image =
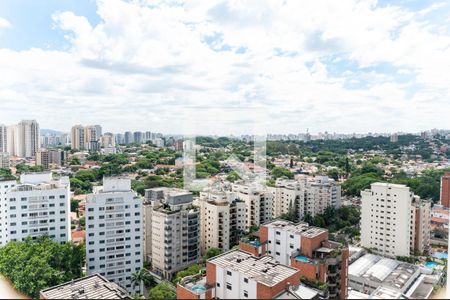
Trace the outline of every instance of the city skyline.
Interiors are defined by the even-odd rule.
[[[145,127],[157,132],[217,134],[230,134],[305,131],[308,127],[311,132],[335,131],[340,132],[418,132],[427,128],[450,127],[449,79],[441,75],[450,65],[450,35],[447,24],[450,4],[437,1],[330,1],[326,2],[268,1],[239,2],[165,1],[49,1],[39,6],[29,0],[5,1],[0,4],[0,67],[9,75],[0,80],[1,123],[13,123],[20,119],[39,119],[42,127],[68,131],[73,124],[101,124],[109,131],[120,132],[124,123],[132,131]]]

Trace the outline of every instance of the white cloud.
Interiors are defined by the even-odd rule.
[[[0,29],[7,29],[12,28],[12,26],[9,21],[4,18],[0,17]]]
[[[450,77],[441,75],[450,68],[450,33],[440,29],[440,23],[425,18],[445,6],[433,4],[419,12],[396,6],[377,7],[376,1],[280,1],[276,0],[224,1],[147,1],[98,0],[98,14],[103,21],[94,26],[84,17],[70,12],[55,13],[53,17],[56,25],[67,32],[67,38],[71,46],[67,52],[36,49],[20,52],[0,48],[0,67],[9,74],[0,80],[0,100],[12,113],[4,117],[7,122],[16,122],[12,118],[38,118],[44,126],[66,129],[73,123],[102,123],[110,130],[120,131],[144,129],[168,132],[182,132],[189,127],[205,133],[219,133],[242,132],[254,130],[276,132],[298,132],[306,129],[350,132],[407,130],[416,131],[429,127],[450,127],[450,120],[445,112],[450,111]]]

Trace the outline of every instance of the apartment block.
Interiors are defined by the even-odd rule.
[[[7,137],[7,126],[0,124],[0,153],[3,153],[8,152]]]
[[[170,280],[176,272],[198,262],[200,258],[200,239],[199,235],[200,215],[200,210],[193,206],[193,194],[185,190],[173,188],[156,188],[146,190],[145,201],[145,254],[146,258],[151,260],[153,271],[162,277]]]
[[[53,180],[50,172],[38,173],[22,174],[18,183],[14,180],[0,181],[1,205],[1,232],[0,245],[4,245],[10,241],[21,241],[29,236],[33,239],[43,235],[47,235],[54,240],[63,243],[71,240],[70,213],[70,185],[69,180],[66,176],[58,180]]]
[[[408,256],[416,252],[423,252],[428,250],[429,244],[429,235],[431,202],[423,200],[419,197],[413,194],[409,187],[403,185],[383,183],[373,183],[371,188],[361,192],[362,199],[361,218],[361,245],[367,248],[373,249],[378,254],[389,257],[404,256]]]
[[[441,179],[440,198],[441,205],[445,208],[450,208],[450,172],[447,172]]]
[[[255,186],[237,183],[232,185],[232,191],[238,199],[244,201],[246,208],[246,230],[250,229],[253,226],[259,226],[271,220],[273,213],[273,196],[271,192],[267,190],[263,190]]]
[[[0,152],[0,168],[3,169],[8,169],[10,166],[10,157],[8,152]]]
[[[71,128],[71,147],[72,149],[83,150],[86,148],[85,141],[85,134],[84,127],[81,125],[76,125]]]
[[[304,217],[305,206],[305,199],[306,189],[305,182],[294,180],[277,180],[275,186],[276,187],[268,187],[269,191],[273,194],[273,218],[281,217],[281,215],[290,213],[292,209],[298,214],[298,218],[301,219]]]
[[[104,177],[103,186],[95,187],[93,194],[88,194],[86,202],[86,266],[88,275],[99,274],[127,289],[131,293],[139,292],[139,287],[133,287],[131,280],[131,275],[143,268],[143,247],[142,200],[131,188],[131,182],[130,178],[114,177]]]
[[[61,166],[65,162],[66,158],[66,152],[59,149],[42,149],[37,152],[36,157],[36,165],[38,166],[42,166],[46,169],[56,168]]]
[[[277,263],[271,256],[257,257],[243,251],[235,250],[217,256],[207,261],[206,266],[206,277],[198,276],[183,279],[177,286],[177,299],[273,299],[281,295],[291,286],[298,286],[300,281],[300,271],[294,268]]]
[[[313,281],[317,280],[322,283],[326,283],[327,287],[322,296],[326,298],[336,298],[345,299],[347,294],[348,280],[347,276],[349,251],[347,247],[339,243],[328,240],[328,230],[310,226],[306,223],[295,223],[284,220],[275,220],[260,227],[259,240],[245,240],[241,241],[240,248],[245,251],[257,256],[269,255],[276,261],[282,264],[296,268],[300,271],[300,275]]]
[[[200,208],[200,244],[202,253],[205,253],[208,248],[218,248],[223,251],[227,251],[233,246],[238,244],[240,237],[245,230],[246,218],[246,206],[244,202],[234,197],[233,193],[217,191],[201,192],[199,198],[194,201],[194,204]]]
[[[274,187],[268,187],[269,191],[273,194],[273,218],[277,218],[294,210],[298,215],[298,219],[302,219],[306,214],[314,215],[323,213],[327,207],[333,207],[338,208],[341,204],[341,187],[332,179],[326,176],[309,177],[304,175],[300,175],[294,180],[287,180],[281,179],[277,180]]]

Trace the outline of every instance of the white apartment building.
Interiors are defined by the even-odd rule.
[[[40,147],[40,131],[39,124],[34,120],[22,120],[18,125],[18,131],[19,141],[18,139],[19,149],[18,156],[23,157],[35,157],[37,152]]]
[[[202,253],[204,253],[210,248],[219,248],[224,252],[229,250],[233,246],[239,244],[239,238],[245,230],[246,218],[246,206],[244,202],[237,199],[229,192],[214,191],[208,192],[200,192],[200,197],[194,201],[194,204],[200,208],[200,244]]]
[[[272,193],[268,190],[261,190],[260,188],[250,185],[246,185],[238,183],[232,185],[232,191],[238,199],[244,201],[246,208],[246,230],[250,229],[253,226],[258,226],[272,220],[273,210],[273,197]]]
[[[175,273],[199,261],[200,257],[199,218],[199,209],[192,205],[193,198],[192,193],[181,189],[171,188],[156,188],[146,190],[145,203],[145,257],[151,261],[153,271],[162,277],[170,280]]]
[[[63,243],[71,240],[70,213],[70,185],[68,177],[64,177],[59,180],[53,180],[50,172],[22,174],[18,185],[14,180],[4,181],[0,182],[1,220],[1,234],[0,245],[4,245],[10,241],[20,241],[29,236],[33,239],[43,235],[47,235],[54,240]]]
[[[404,185],[381,183],[373,183],[371,188],[361,192],[362,199],[361,218],[361,246],[372,249],[379,254],[387,257],[408,256],[416,251],[422,252],[427,250],[429,243],[430,213],[430,203],[422,200],[411,192],[410,188]]]
[[[86,259],[87,275],[99,274],[127,289],[131,293],[139,292],[139,286],[133,287],[131,280],[131,275],[143,268],[143,245],[142,200],[131,188],[131,182],[130,178],[112,177],[108,178],[104,177],[102,186],[95,188],[94,193],[87,196],[86,207]]]

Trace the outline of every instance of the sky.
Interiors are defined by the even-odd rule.
[[[450,129],[450,1],[328,0],[301,1],[295,0],[244,0],[240,1],[186,0],[2,0],[0,6],[0,124],[14,124],[23,119],[36,119],[42,127],[65,131],[75,124],[101,124],[105,131],[121,132],[138,130],[171,133],[189,133],[206,134],[279,133],[320,132],[414,132],[434,128]]]

